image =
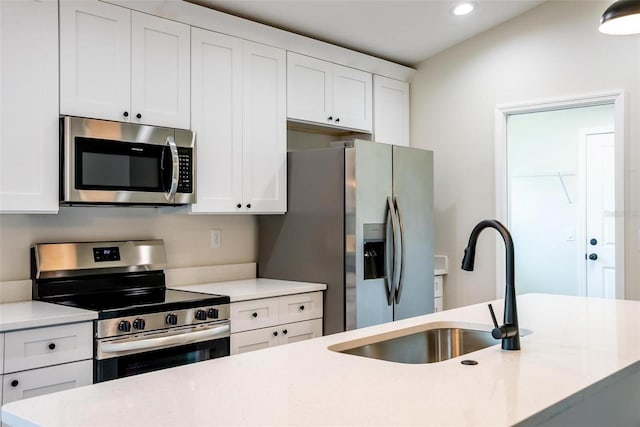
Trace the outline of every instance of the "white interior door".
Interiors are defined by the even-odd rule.
[[[584,287],[586,295],[593,297],[616,298],[615,273],[615,157],[614,133],[612,129],[596,129],[581,131],[581,163],[583,167],[584,184],[581,189],[584,195],[585,228],[584,243]]]

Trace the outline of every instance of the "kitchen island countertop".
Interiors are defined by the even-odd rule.
[[[2,421],[10,425],[64,426],[75,425],[108,426],[301,425],[515,425],[537,425],[550,421],[627,378],[638,378],[640,371],[640,302],[530,294],[517,297],[520,327],[532,331],[521,339],[522,351],[502,351],[499,344],[443,362],[428,364],[401,364],[333,352],[327,346],[431,323],[452,322],[456,325],[490,330],[490,319],[486,304],[473,305],[305,341],[116,380],[11,403],[2,407]],[[497,317],[502,318],[502,300],[494,302]],[[463,358],[478,361],[476,366],[461,365]]]

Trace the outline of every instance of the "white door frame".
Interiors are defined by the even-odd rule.
[[[509,115],[547,111],[569,108],[584,107],[610,104],[614,104],[615,156],[615,221],[616,247],[615,251],[616,299],[625,299],[624,266],[625,243],[624,238],[624,229],[625,209],[624,205],[625,137],[624,114],[624,92],[620,90],[600,94],[495,106],[495,173],[496,201],[495,210],[497,219],[508,226],[510,216],[508,200],[509,193],[507,155],[507,120]],[[505,279],[505,259],[498,255],[504,253],[503,242],[499,238],[496,244],[496,298],[504,297]]]

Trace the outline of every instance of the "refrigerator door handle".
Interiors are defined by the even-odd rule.
[[[397,288],[399,287],[402,252],[401,235],[400,226],[394,201],[390,195],[388,198],[388,207],[392,222],[393,232],[393,268],[391,286],[391,304],[396,297]]]
[[[399,304],[401,296],[403,285],[402,278],[404,267],[404,255],[405,251],[404,244],[404,230],[402,224],[402,217],[401,215],[397,197],[394,197],[394,206],[398,224],[399,236],[399,251],[398,257],[399,261],[398,274],[398,279],[396,283],[395,294],[395,303]]]
[[[388,305],[391,306],[394,300],[394,285],[392,282],[394,274],[394,264],[395,242],[395,230],[393,216],[395,212],[392,200],[390,196],[387,199],[387,204],[385,224],[385,276],[384,276]]]

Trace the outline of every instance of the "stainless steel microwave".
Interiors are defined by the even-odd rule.
[[[84,204],[103,205],[182,205],[196,202],[195,161],[195,133],[188,130],[67,116],[61,118],[60,154],[60,203],[64,205]]]

